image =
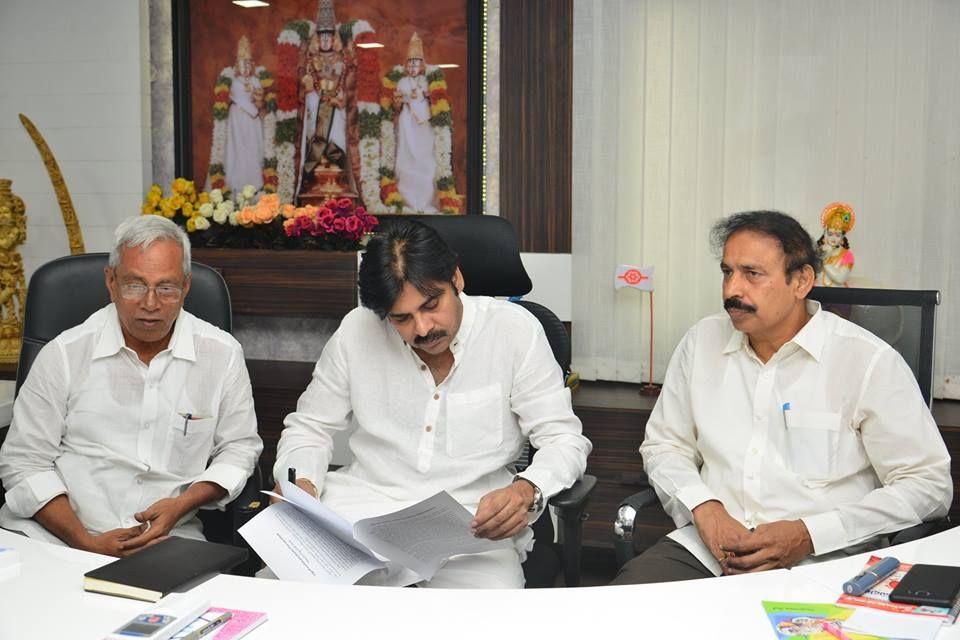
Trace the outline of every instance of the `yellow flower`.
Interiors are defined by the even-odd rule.
[[[210,195],[206,192],[201,192],[198,196],[197,202],[201,205],[210,202]]]
[[[185,190],[186,186],[187,180],[181,177],[174,179],[171,185],[171,189],[174,194],[178,194]]]
[[[169,204],[174,210],[178,210],[182,208],[185,202],[183,196],[177,194],[169,198]]]
[[[186,229],[188,233],[192,233],[192,232],[196,231],[196,223],[195,219],[191,217],[187,220],[186,225]]]
[[[401,204],[403,200],[398,192],[393,192],[385,199],[385,204],[392,206],[393,205]]]
[[[189,217],[193,217],[194,208],[193,204],[189,202],[185,202],[182,206],[182,212],[184,216]]]
[[[167,218],[173,218],[176,212],[176,211],[168,206],[161,205],[160,213]]]
[[[444,112],[450,111],[450,107],[449,103],[446,99],[442,99],[431,105],[431,115],[434,116]]]
[[[384,76],[382,82],[383,86],[388,89],[396,89],[396,83],[392,81],[388,76]]]
[[[151,197],[155,195],[159,198],[162,197],[162,188],[157,184],[152,184],[152,185],[148,193]]]
[[[215,85],[214,92],[217,93],[224,91],[229,91],[229,86],[225,84],[220,83],[220,84]]]
[[[274,81],[272,77],[267,77],[262,79],[261,80],[261,86],[265,89],[273,85]]]
[[[142,215],[151,215],[157,212],[154,206],[148,203],[144,203],[142,207]]]
[[[429,89],[431,92],[435,90],[440,89],[446,90],[447,86],[446,82],[442,80],[437,80],[429,84]]]
[[[227,102],[219,101],[215,101],[214,106],[214,110],[224,110],[228,109],[229,104]]]

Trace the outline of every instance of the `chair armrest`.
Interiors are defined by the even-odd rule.
[[[235,532],[258,513],[267,506],[267,497],[261,493],[262,483],[262,477],[258,464],[252,474],[247,480],[245,485],[240,494],[231,503],[232,508],[233,530]]]
[[[623,507],[628,506],[638,511],[640,509],[655,505],[659,502],[655,491],[651,488],[646,488],[623,499],[618,506],[618,510]]]
[[[583,522],[588,516],[584,513],[590,496],[596,485],[597,481],[595,476],[586,474],[571,487],[553,496],[549,501],[549,505],[554,507],[557,511],[560,527],[560,537],[562,544],[562,550],[561,555],[565,585],[569,587],[580,586],[580,570],[582,550],[582,534]]]
[[[575,482],[573,486],[558,493],[549,499],[549,505],[561,510],[578,509],[584,507],[589,496],[595,487],[597,480],[595,476],[585,474],[582,479]]]
[[[941,519],[923,522],[919,524],[900,531],[892,535],[890,541],[891,545],[901,544],[917,540],[950,528],[951,524],[949,516]]]

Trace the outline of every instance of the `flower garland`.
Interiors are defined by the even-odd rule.
[[[210,159],[206,189],[226,189],[224,162],[230,99],[230,89],[235,78],[235,71],[233,67],[226,67],[220,72],[214,90],[214,99],[213,112],[214,126],[212,135]],[[272,89],[274,82],[273,75],[262,66],[257,66],[255,71],[264,92],[264,100],[265,114],[262,121],[263,151],[264,155],[262,160],[264,191],[276,191],[277,183],[277,161],[274,141],[275,137],[277,101],[276,92]]]
[[[293,202],[296,179],[294,162],[296,150],[297,121],[299,106],[299,73],[300,51],[314,29],[314,22],[307,20],[295,20],[287,23],[278,35],[277,57],[278,61],[277,86],[277,108],[275,129],[276,169],[278,179],[277,192],[282,203],[289,203]]]
[[[278,37],[277,55],[278,59],[276,129],[275,133],[277,188],[282,203],[293,203],[297,177],[295,163],[299,109],[300,61],[301,51],[315,29],[315,24],[308,20],[294,20],[286,24]],[[360,194],[362,200],[367,203],[378,201],[379,132],[371,128],[379,117],[377,81],[380,66],[378,49],[358,48],[356,53],[357,65],[356,99],[359,121]],[[375,41],[375,33],[368,21],[353,20],[337,25],[342,41],[360,44]]]
[[[359,189],[362,202],[368,207],[374,207],[380,202],[379,171],[381,149],[380,134],[379,78],[380,64],[378,49],[357,47],[356,97],[359,123],[359,136],[358,151],[360,162]],[[352,36],[356,45],[375,41],[375,32],[366,21],[359,21],[352,25]]]
[[[452,162],[452,111],[447,91],[447,86],[442,69],[429,64],[426,69],[431,114],[430,121],[434,136],[433,147],[436,165],[435,184],[440,212],[454,214],[463,212],[463,197],[456,193]],[[392,209],[397,212],[408,211],[397,188],[395,172],[396,156],[396,136],[394,124],[395,111],[392,100],[398,83],[404,74],[404,66],[397,65],[383,77],[380,99],[381,131],[380,182],[380,200],[387,210]]]

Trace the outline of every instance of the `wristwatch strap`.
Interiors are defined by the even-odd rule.
[[[541,489],[534,483],[528,479],[521,476],[515,476],[512,482],[523,481],[532,487],[534,491],[534,497],[532,503],[528,508],[528,512],[531,513],[539,512],[543,507],[543,495]]]

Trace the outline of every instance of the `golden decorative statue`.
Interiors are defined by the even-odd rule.
[[[71,256],[85,253],[84,243],[78,220],[67,188],[58,164],[55,159],[48,145],[31,120],[23,114],[19,114],[19,118],[39,151],[53,185],[67,231]]]
[[[11,180],[0,178],[0,363],[18,363],[21,342],[26,286],[22,259],[16,248],[26,240],[26,225],[25,206],[22,199],[11,192]]]
[[[301,84],[301,106],[303,117],[300,139],[300,163],[295,194],[299,204],[320,204],[329,198],[356,197],[355,178],[352,174],[348,148],[348,130],[349,88],[355,81],[356,60],[351,49],[344,47],[337,29],[333,0],[320,0],[315,32],[308,41]]]

